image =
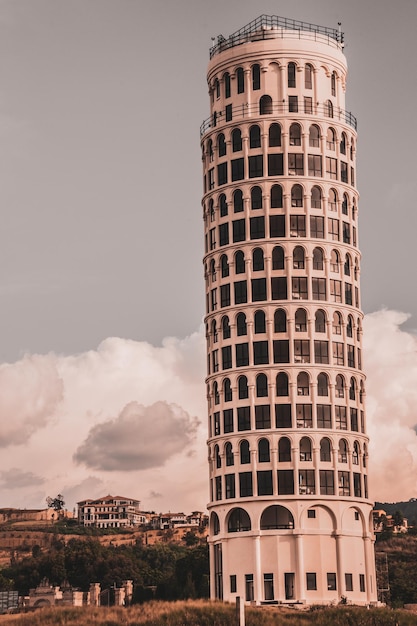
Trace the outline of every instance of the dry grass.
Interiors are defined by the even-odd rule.
[[[202,601],[155,602],[125,608],[87,607],[80,608],[72,607],[44,608],[28,614],[0,616],[1,626],[87,626],[236,626],[235,606],[226,604]],[[266,609],[252,608],[246,610],[246,626],[417,626],[417,617],[404,611],[392,611],[388,609],[376,609],[368,610],[355,607],[328,608],[311,611],[301,611],[277,608]]]

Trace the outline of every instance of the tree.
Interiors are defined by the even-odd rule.
[[[56,511],[58,512],[62,511],[65,505],[65,502],[62,494],[58,494],[55,498],[53,498],[49,496],[46,498],[46,503],[47,501],[48,508],[52,508]]]

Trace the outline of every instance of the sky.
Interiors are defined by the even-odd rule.
[[[366,316],[364,341],[371,462],[371,498],[393,502],[417,496],[417,326],[416,263],[411,254],[417,225],[415,205],[417,188],[415,46],[416,0],[286,0],[255,3],[245,0],[0,0],[0,341],[0,507],[43,508],[47,497],[62,493],[70,510],[78,500],[110,494],[138,498],[144,509],[160,511],[203,510],[208,500],[204,340],[201,323],[204,315],[202,189],[199,125],[209,114],[206,74],[211,36],[227,36],[264,12],[333,27],[342,22],[348,66],[347,107],[358,119],[358,170],[362,303]]]

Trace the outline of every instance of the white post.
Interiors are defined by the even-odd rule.
[[[238,626],[245,626],[245,605],[243,600],[240,596],[236,596],[236,612],[238,616]]]

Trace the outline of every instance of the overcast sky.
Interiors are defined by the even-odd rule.
[[[0,0],[0,296],[0,506],[44,506],[45,497],[63,491],[71,508],[77,499],[117,493],[138,498],[148,509],[204,509],[207,497],[204,343],[201,332],[203,308],[200,125],[210,112],[205,75],[211,36],[228,35],[264,12],[334,27],[341,21],[349,67],[347,106],[358,119],[358,164],[362,301],[368,322],[367,355],[369,432],[373,436],[374,498],[389,499],[416,497],[417,313],[415,248],[417,180],[415,107],[417,100],[415,33],[417,6],[416,0],[288,0],[256,2],[243,0]],[[400,455],[402,470],[393,477],[390,459]]]

